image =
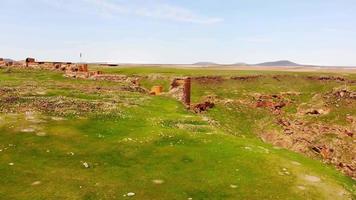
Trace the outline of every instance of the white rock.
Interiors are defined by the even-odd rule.
[[[126,196],[130,197],[135,196],[135,193],[131,192],[130,192],[126,194],[128,195]]]
[[[252,148],[247,146],[243,148],[247,149],[245,150],[252,150]]]
[[[230,185],[230,188],[234,188],[233,189],[237,188],[237,185]]]
[[[89,168],[89,164],[87,162],[83,162],[83,166],[86,168]]]
[[[151,181],[155,184],[158,184],[159,185],[164,183],[164,180],[156,179],[157,180],[153,180]]]
[[[41,95],[45,95],[46,93],[46,91],[37,91],[36,94]]]
[[[42,184],[41,183],[41,181],[36,181],[31,184],[33,186]]]
[[[13,166],[15,164],[13,163],[9,163],[10,166]]]
[[[36,132],[35,131],[35,129],[31,128],[25,128],[27,129],[22,129],[21,132],[28,133]]]

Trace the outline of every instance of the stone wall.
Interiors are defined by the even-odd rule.
[[[177,78],[173,79],[173,80],[170,87],[170,91],[169,93],[182,102],[185,106],[190,107],[191,101],[191,79],[190,77],[186,77],[184,78]]]

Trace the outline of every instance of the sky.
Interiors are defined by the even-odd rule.
[[[47,61],[98,62],[129,63],[164,63],[185,64],[199,62],[214,62],[224,64],[245,62],[253,64],[267,61],[284,60],[290,60],[298,63],[319,65],[342,66],[356,66],[356,0],[168,0],[1,0],[0,22],[1,26],[0,39],[0,57],[11,58],[19,60],[28,57],[33,57],[38,60]]]

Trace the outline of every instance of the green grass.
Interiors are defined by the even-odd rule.
[[[272,120],[270,113],[263,110],[255,110],[246,106],[237,106],[225,107],[221,105],[204,115],[197,115],[188,111],[177,101],[168,97],[151,97],[141,94],[120,91],[94,92],[89,88],[102,87],[117,87],[115,83],[65,79],[58,73],[43,71],[18,71],[8,74],[0,69],[0,87],[25,87],[30,83],[47,91],[46,96],[65,96],[69,98],[91,101],[108,101],[117,103],[117,110],[107,113],[87,113],[77,116],[65,117],[63,121],[51,119],[57,113],[38,113],[35,118],[43,121],[30,120],[23,114],[0,114],[0,198],[5,199],[189,199],[346,199],[354,194],[355,182],[334,169],[320,162],[286,150],[276,148],[260,141],[255,134],[257,126],[256,122]],[[230,81],[219,87],[231,89],[225,91],[210,85],[193,85],[193,100],[198,101],[205,96],[206,92],[229,98],[247,98],[245,92],[267,92],[272,93],[289,89],[304,91],[308,94],[316,90],[326,91],[335,85],[313,85],[305,82],[302,87],[294,84],[276,86],[274,80],[269,79],[254,83],[242,83]],[[164,80],[168,83],[169,78],[178,75],[187,75],[191,73],[211,75],[209,71],[177,70],[154,68],[116,69],[126,74],[139,74],[160,73],[170,75]],[[315,183],[305,180],[305,175],[320,177],[322,182]],[[21,129],[33,126],[37,130],[33,133],[22,133]],[[156,179],[163,180],[163,184],[158,185],[151,182]],[[135,192],[135,197],[124,197],[129,192]],[[37,132],[45,132],[46,136],[42,137],[36,136]],[[33,95],[33,91],[24,91],[24,96]],[[219,123],[207,123],[206,117]],[[289,174],[280,175],[285,167]],[[302,95],[299,100],[308,99],[308,95]],[[340,192],[348,193],[348,196],[339,196]],[[89,163],[89,168],[84,167],[83,162]],[[41,181],[40,185],[31,185],[37,181]],[[300,190],[297,186],[303,186],[307,190]]]

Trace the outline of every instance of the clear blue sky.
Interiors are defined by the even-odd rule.
[[[79,61],[79,53],[83,52],[83,61],[131,62],[140,63],[191,63],[201,61],[209,61],[221,63],[230,63],[243,62],[254,63],[284,59],[307,64],[356,66],[356,0],[350,0],[166,0],[1,0],[0,22],[1,26],[0,43],[0,57],[6,57],[20,59],[30,56],[42,60]]]

